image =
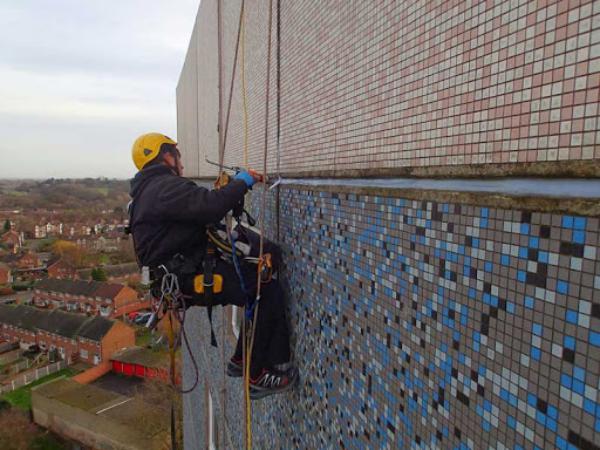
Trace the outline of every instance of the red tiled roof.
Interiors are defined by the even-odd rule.
[[[17,240],[19,239],[19,235],[17,232],[13,230],[10,230],[6,232],[0,237],[0,240],[4,241],[10,239],[8,238],[13,237],[17,239]]]
[[[100,342],[113,326],[115,321],[98,316],[90,317],[61,311],[56,309],[51,311],[41,310],[28,306],[20,305],[16,306],[4,305],[0,305],[0,323],[9,324],[24,329],[34,331],[37,329],[43,330],[49,333],[70,338],[83,337],[95,341]]]
[[[123,285],[111,283],[112,284],[104,283],[100,283],[100,285],[96,291],[95,290],[94,296],[105,298],[109,298],[114,299],[124,287]]]
[[[36,284],[35,288],[44,291],[58,292],[76,295],[82,295],[92,297],[98,297],[114,299],[125,286],[113,283],[108,283],[93,281],[89,281],[47,278],[42,280]]]

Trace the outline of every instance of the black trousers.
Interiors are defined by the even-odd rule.
[[[289,332],[285,314],[284,294],[277,280],[273,278],[271,282],[261,285],[261,297],[258,304],[258,311],[250,369],[253,378],[259,375],[264,367],[269,369],[278,364],[282,364],[290,361]],[[242,289],[239,277],[233,265],[218,258],[214,272],[223,276],[223,292],[213,295],[212,305],[234,305],[242,307],[246,304],[247,296]],[[246,290],[251,293],[253,299],[255,295],[257,283],[257,269],[255,264],[242,264],[241,270]],[[203,295],[195,294],[193,287],[193,277],[189,277],[184,282],[182,288],[184,294],[192,295],[194,305],[208,306],[207,302]],[[241,329],[234,354],[234,359],[241,359],[243,350],[243,339]]]

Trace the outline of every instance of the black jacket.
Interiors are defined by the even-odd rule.
[[[156,165],[142,169],[131,181],[130,195],[133,201],[130,212],[130,226],[133,236],[136,251],[140,265],[154,267],[167,262],[176,254],[193,257],[204,253],[206,242],[205,225],[219,222],[244,196],[248,189],[243,180],[233,180],[221,190],[210,190],[197,186],[193,181],[176,175],[165,165]]]

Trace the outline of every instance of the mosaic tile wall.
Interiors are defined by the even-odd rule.
[[[598,104],[600,93],[600,2],[591,0],[550,0],[352,1],[274,0],[274,13],[269,134],[269,166],[272,171],[276,163],[276,16],[280,13],[280,46],[281,168],[283,172],[476,164],[600,159],[600,129]],[[193,154],[189,176],[212,175],[216,170],[204,163],[204,154],[216,158],[218,100],[216,53],[216,0],[202,2],[178,92],[181,147]],[[245,73],[247,84],[249,163],[261,167],[265,124],[268,0],[259,0],[249,5],[246,12]],[[241,0],[223,2],[224,34],[223,56],[225,99],[227,105]],[[226,159],[231,163],[243,163],[242,93],[239,62],[228,133]],[[199,113],[185,112],[189,101],[199,104]],[[186,131],[193,128],[197,118],[199,139]]]
[[[600,233],[598,217],[583,217],[373,196],[283,188],[281,196],[280,232],[286,255],[284,278],[288,291],[296,360],[303,375],[300,387],[292,393],[255,403],[255,445],[282,448],[526,448],[597,449],[600,444]],[[270,207],[268,220],[276,230],[274,210]]]
[[[283,276],[288,292],[296,358],[304,378],[298,391],[255,404],[255,448],[272,448],[600,448],[600,265],[599,218],[417,201],[407,199],[283,188],[279,232],[287,257]],[[600,2],[591,0],[385,1],[345,1],[278,0],[281,29],[280,152],[282,173],[322,170],[373,169],[600,159]],[[203,159],[216,159],[217,137],[216,0],[202,0],[178,89],[178,135],[188,176],[199,177],[216,173]],[[267,0],[259,0],[248,7],[246,19],[246,72],[250,166],[262,167],[265,104]],[[243,143],[241,79],[232,66],[240,0],[224,1],[224,87],[236,76],[227,141],[226,163],[241,164]],[[212,390],[217,408],[222,369],[205,336],[198,336],[203,385]],[[242,415],[240,383],[227,379],[229,442],[240,449]],[[276,62],[272,62],[268,168],[276,168]],[[200,442],[198,419],[205,417],[203,396],[196,392],[187,403],[186,429]],[[267,220],[274,236],[277,221],[272,197]],[[207,331],[203,314],[191,323],[195,334]]]

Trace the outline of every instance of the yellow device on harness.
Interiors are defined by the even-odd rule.
[[[194,277],[194,292],[200,294],[204,294],[205,290],[205,287],[210,287],[211,285],[204,284],[204,276],[205,275],[201,274]],[[214,274],[213,277],[213,281],[212,285],[213,289],[213,293],[217,294],[223,291],[223,279],[222,275]]]

